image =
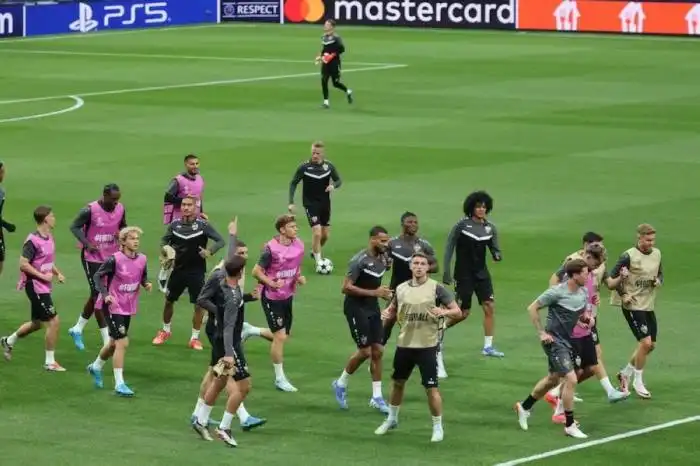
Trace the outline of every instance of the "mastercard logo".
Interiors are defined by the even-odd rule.
[[[298,23],[302,22],[315,23],[322,19],[324,17],[325,9],[323,0],[286,0],[284,4],[284,15],[288,21]]]

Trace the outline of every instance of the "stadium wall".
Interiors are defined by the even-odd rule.
[[[634,2],[620,0],[335,0],[221,0],[221,20],[225,22],[232,21],[296,23],[318,24],[327,19],[335,19],[339,24],[354,25],[447,28],[460,29],[490,29],[505,30],[602,33],[648,35],[667,35],[693,37],[700,37],[700,0],[653,0]]]

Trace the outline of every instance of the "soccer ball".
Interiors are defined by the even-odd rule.
[[[323,275],[327,275],[332,273],[334,267],[332,262],[329,259],[325,258],[316,263],[316,273]]]

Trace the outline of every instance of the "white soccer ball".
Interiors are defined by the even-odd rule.
[[[332,273],[334,267],[332,261],[329,259],[325,258],[317,262],[316,267],[316,273],[323,275],[327,275]]]

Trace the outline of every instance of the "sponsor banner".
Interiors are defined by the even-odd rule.
[[[26,17],[26,36],[50,34],[86,33],[104,30],[149,28],[212,22],[217,22],[218,0],[170,0],[150,1],[125,0],[121,1],[85,2],[62,4],[27,6],[25,11]]]
[[[0,6],[0,39],[8,37],[20,37],[24,35],[24,11],[23,6],[18,5],[16,6]]]
[[[341,24],[416,27],[482,29],[515,29],[517,8],[517,0],[333,0],[293,0],[286,0],[285,5],[285,17],[287,22],[322,22],[324,18],[334,18]],[[288,11],[290,3],[294,5],[302,5]]]
[[[236,21],[263,22],[272,22],[279,23],[281,20],[281,4],[280,0],[234,0],[230,1],[224,0],[221,3],[221,22]]]
[[[629,34],[651,34],[700,36],[700,2],[664,1],[633,2],[625,1],[593,0],[519,0],[518,13],[518,29],[529,30],[573,31],[584,32],[605,32]]]

